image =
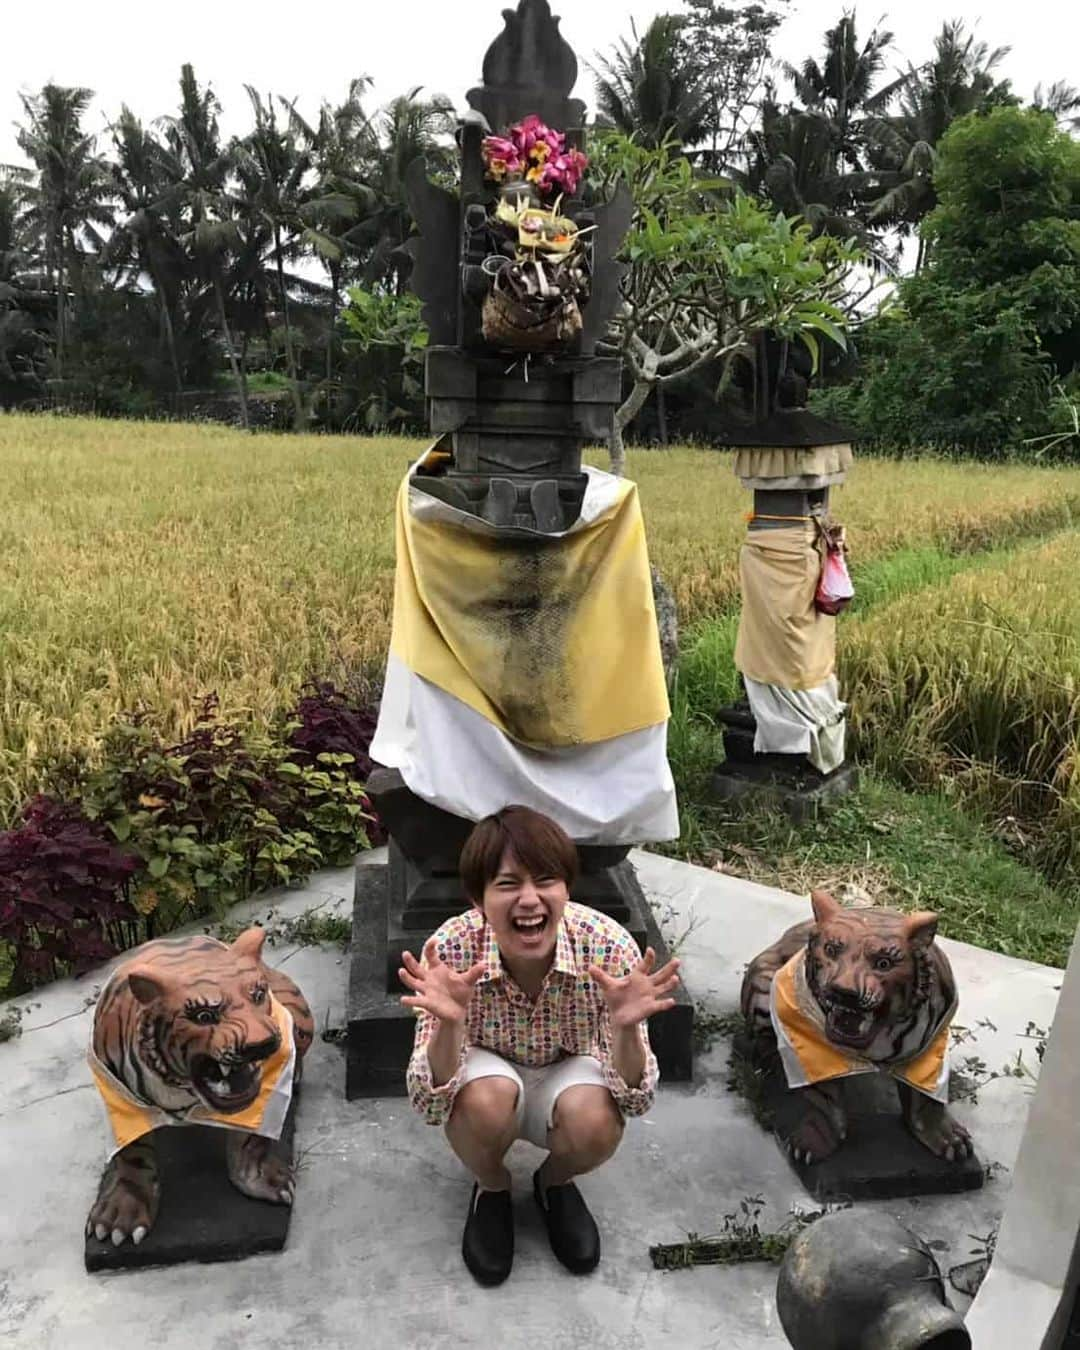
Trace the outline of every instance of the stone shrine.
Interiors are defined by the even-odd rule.
[[[829,490],[843,483],[853,460],[849,432],[806,408],[813,362],[806,348],[768,332],[756,333],[749,353],[735,364],[734,382],[742,397],[742,408],[723,427],[723,440],[734,449],[734,470],[743,486],[753,492],[753,508],[740,558],[742,605],[735,662],[742,676],[745,698],[717,712],[724,729],[725,760],[714,773],[711,784],[716,795],[730,800],[765,786],[778,797],[792,816],[800,819],[820,802],[852,790],[856,769],[845,762],[845,711],[835,677],[835,616],[847,601],[823,598],[820,583],[827,559],[840,566],[846,549],[843,533],[829,518]]]
[[[402,1094],[415,1019],[399,1002],[398,969],[404,949],[417,955],[433,929],[468,906],[457,873],[459,851],[475,820],[514,800],[549,813],[578,841],[582,867],[571,898],[607,913],[665,962],[668,951],[627,856],[632,844],[677,835],[673,785],[666,759],[667,705],[640,509],[633,485],[582,466],[582,445],[607,439],[620,395],[620,363],[595,353],[618,298],[620,269],[615,256],[632,214],[626,193],[587,210],[575,194],[582,165],[582,103],[570,97],[578,64],[545,0],[521,0],[483,60],[483,83],[468,93],[469,110],[460,122],[461,191],[430,182],[419,160],[407,170],[409,204],[417,226],[411,280],[429,330],[425,382],[434,445],[411,471],[399,495],[394,632],[373,759],[389,766],[372,773],[367,789],[391,837],[388,867],[358,867],[349,994],[347,1097]],[[693,1005],[681,988],[676,1007],[652,1020],[650,1035],[664,1078],[690,1078]],[[537,126],[548,138],[544,158],[519,177],[493,154],[513,155],[507,127],[524,143]],[[563,188],[553,207],[543,206],[545,164]]]

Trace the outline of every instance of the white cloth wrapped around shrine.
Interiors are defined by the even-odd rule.
[[[840,700],[837,680],[834,674],[817,687],[809,689],[790,689],[759,682],[744,676],[746,692],[756,724],[754,752],[802,755],[822,774],[827,774],[840,767],[844,760],[847,704]]]
[[[552,817],[578,842],[614,844],[676,839],[679,832],[675,787],[666,755],[667,723],[591,744],[543,750],[517,743],[472,708],[413,672],[392,654],[388,662],[378,729],[370,751],[376,762],[399,770],[408,787],[421,798],[462,817],[478,819],[512,803],[527,805]]]

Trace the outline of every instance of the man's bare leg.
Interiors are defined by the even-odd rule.
[[[512,1267],[514,1244],[513,1220],[510,1195],[511,1180],[503,1158],[517,1135],[517,1083],[507,1077],[494,1076],[471,1080],[457,1094],[445,1132],[453,1150],[476,1179],[462,1241],[462,1254],[467,1268],[482,1285],[497,1285],[507,1278]]]
[[[453,1150],[473,1175],[481,1189],[491,1191],[508,1190],[512,1181],[503,1160],[517,1133],[516,1109],[518,1085],[507,1077],[491,1076],[470,1081],[457,1094],[445,1132]]]
[[[542,1187],[565,1185],[574,1178],[595,1169],[611,1157],[621,1141],[624,1125],[622,1116],[609,1090],[598,1085],[578,1084],[563,1091],[556,1100],[552,1127],[548,1133],[549,1155],[540,1169]]]

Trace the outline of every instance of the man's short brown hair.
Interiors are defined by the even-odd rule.
[[[460,856],[459,869],[466,894],[475,904],[481,904],[486,887],[498,874],[503,857],[508,851],[532,877],[559,877],[571,888],[577,876],[579,864],[576,846],[562,828],[547,816],[525,806],[511,805],[477,823],[466,842]]]

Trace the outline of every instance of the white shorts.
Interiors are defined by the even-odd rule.
[[[508,1078],[519,1086],[516,1105],[517,1137],[525,1139],[540,1148],[547,1148],[547,1135],[552,1125],[556,1101],[563,1091],[570,1087],[584,1084],[607,1088],[600,1063],[595,1057],[585,1055],[571,1056],[547,1066],[531,1067],[509,1061],[481,1047],[469,1046],[462,1071],[461,1087],[475,1079],[494,1076]]]

